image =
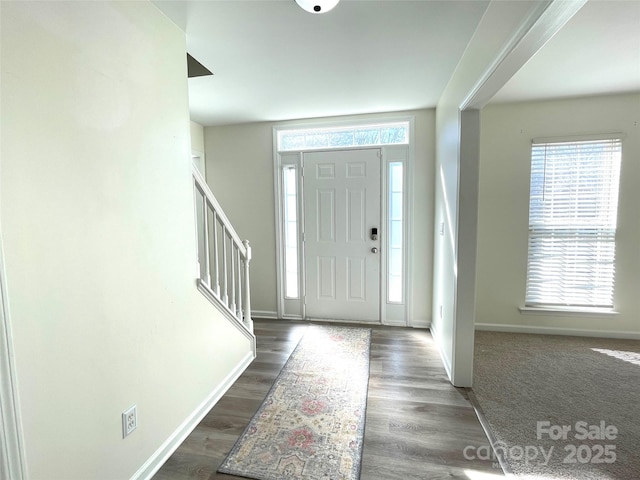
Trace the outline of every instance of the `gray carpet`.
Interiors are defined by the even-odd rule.
[[[475,342],[474,393],[514,474],[526,478],[592,480],[636,480],[640,478],[640,341],[490,332],[478,331]],[[548,427],[569,425],[566,438],[552,439],[547,430],[538,435],[538,422],[548,422]],[[609,438],[581,439],[583,428],[594,433],[607,434]],[[617,436],[611,427],[605,432],[597,432],[592,426],[600,427],[602,421],[617,428]],[[550,461],[545,462],[541,447]],[[535,449],[538,458],[533,458]]]

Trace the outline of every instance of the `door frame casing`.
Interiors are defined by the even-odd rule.
[[[412,256],[413,181],[415,132],[415,115],[368,115],[357,119],[342,119],[336,120],[287,122],[273,126],[273,159],[276,247],[276,266],[277,318],[293,320],[307,319],[304,307],[305,276],[304,265],[304,242],[300,240],[298,249],[299,283],[300,294],[298,299],[286,299],[284,293],[285,266],[284,261],[284,218],[282,196],[282,169],[288,165],[296,165],[298,190],[297,206],[298,210],[298,234],[301,235],[301,227],[304,223],[302,198],[304,194],[301,169],[303,154],[307,152],[368,149],[377,148],[381,149],[381,227],[388,225],[388,167],[390,161],[403,161],[403,216],[405,220],[403,224],[403,270],[404,300],[402,304],[387,302],[387,245],[388,235],[382,230],[383,239],[380,272],[380,320],[383,325],[410,326],[413,313],[412,296],[412,266],[410,260]],[[377,145],[290,151],[278,151],[278,132],[285,130],[343,127],[360,127],[370,125],[392,124],[406,121],[409,126],[409,144]],[[398,151],[402,151],[404,156],[398,156]]]

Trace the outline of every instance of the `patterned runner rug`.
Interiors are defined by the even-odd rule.
[[[310,326],[283,368],[263,403],[221,466],[218,472],[262,480],[309,479],[358,480],[360,472],[369,372],[369,354],[371,330],[360,328]]]

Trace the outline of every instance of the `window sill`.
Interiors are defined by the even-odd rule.
[[[620,313],[610,308],[600,308],[578,307],[562,307],[558,306],[548,307],[530,307],[527,306],[519,308],[520,313],[526,315],[542,315],[565,316],[587,316],[591,317],[612,316],[618,315]]]

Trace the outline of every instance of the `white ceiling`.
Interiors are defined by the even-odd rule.
[[[214,76],[189,79],[190,111],[193,120],[207,126],[260,121],[272,121],[435,107],[488,4],[482,0],[410,0],[342,0],[334,10],[322,15],[309,14],[298,7],[293,0],[181,0],[175,1],[155,0],[154,4],[187,33],[188,52],[213,72]],[[510,101],[640,90],[640,0],[608,1],[591,0],[495,97],[495,101]]]
[[[435,106],[487,5],[488,1],[341,1],[335,9],[322,15],[310,14],[298,7],[293,0],[229,1],[156,1],[156,5],[187,33],[188,52],[214,73],[214,77],[201,77],[188,80],[192,120],[208,125],[393,111]]]
[[[533,100],[640,91],[640,0],[613,1],[609,0],[591,0],[508,82],[494,98],[493,102]]]

